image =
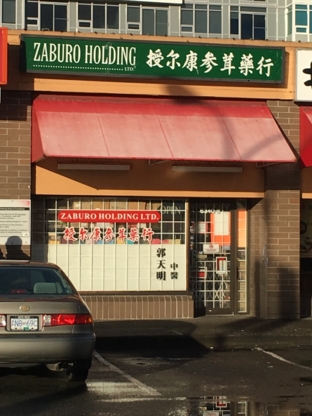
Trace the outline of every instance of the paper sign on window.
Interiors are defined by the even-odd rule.
[[[227,273],[227,258],[225,257],[216,257],[216,271],[218,274]]]
[[[219,244],[209,243],[207,244],[203,244],[203,253],[206,254],[211,254],[218,253],[220,252],[220,248]]]

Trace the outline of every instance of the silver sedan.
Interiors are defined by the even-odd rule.
[[[70,381],[83,381],[87,378],[91,362],[96,339],[93,326],[93,320],[88,307],[63,271],[55,264],[26,261],[0,261],[0,367],[3,365],[46,364],[50,370],[65,370]]]

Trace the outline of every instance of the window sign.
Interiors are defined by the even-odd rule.
[[[167,258],[166,248],[157,248],[156,251],[156,256],[158,257],[157,264],[158,262],[157,266],[156,279],[166,281],[167,278],[172,279],[178,279],[179,275],[178,270],[179,266],[178,264],[174,262],[170,262],[171,259]]]
[[[34,202],[33,219],[34,230],[42,229],[44,220],[45,233],[33,232],[32,255],[35,260],[43,260],[44,253],[47,253],[47,260],[55,263],[64,269],[79,290],[90,291],[102,290],[107,291],[133,291],[186,290],[187,284],[185,231],[186,227],[185,200],[164,200],[160,199],[132,200],[121,198],[74,198],[58,199],[49,198]]]
[[[220,256],[221,257],[216,257],[216,270],[217,274],[227,274],[228,272],[227,261],[227,257],[223,256],[222,257]]]
[[[74,242],[79,240],[83,243],[88,242],[110,244],[115,243],[123,243],[127,242],[134,243],[138,242],[140,238],[145,242],[152,243],[154,232],[151,227],[142,227],[141,231],[138,227],[132,225],[128,232],[124,226],[117,228],[115,235],[113,228],[109,224],[105,229],[95,226],[91,231],[82,226],[78,228],[66,226],[63,233],[63,239],[67,242]],[[64,222],[81,223],[96,223],[100,221],[109,221],[113,223],[123,223],[127,222],[144,223],[152,223],[159,222],[161,218],[160,212],[156,211],[135,211],[97,210],[63,210],[58,213],[58,220]]]
[[[0,202],[0,244],[4,245],[8,244],[13,245],[30,245],[30,200],[18,200],[2,199]]]
[[[101,221],[122,222],[150,222],[152,223],[160,221],[161,217],[160,213],[157,211],[132,211],[100,210],[63,210],[58,213],[58,220],[65,222],[69,221],[72,222],[97,222]]]
[[[102,39],[43,36],[22,35],[21,69],[26,72],[78,74],[88,74],[104,76],[118,76],[197,79],[229,81],[249,81],[271,83],[281,83],[284,79],[284,48],[277,47],[273,48],[248,46],[228,46],[199,43],[189,43],[154,42]]]
[[[142,228],[142,232],[138,227],[130,227],[128,233],[125,227],[118,228],[116,235],[113,229],[110,225],[104,230],[99,227],[95,227],[91,230],[81,227],[79,229],[72,227],[66,226],[63,233],[63,238],[64,242],[70,242],[72,243],[78,241],[82,243],[114,244],[129,243],[134,243],[139,242],[140,238],[144,242],[153,243],[153,238],[154,232],[151,227]]]

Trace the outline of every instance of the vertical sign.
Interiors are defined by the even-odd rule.
[[[296,50],[296,92],[295,96],[296,101],[303,101],[307,102],[312,101],[312,49],[306,49],[302,50]]]

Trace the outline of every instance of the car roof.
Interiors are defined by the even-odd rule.
[[[46,262],[42,262],[27,260],[17,260],[1,259],[0,262],[0,267],[3,266],[19,266],[35,268],[46,267],[51,268],[55,268],[60,269],[58,268],[60,267],[53,263]]]

